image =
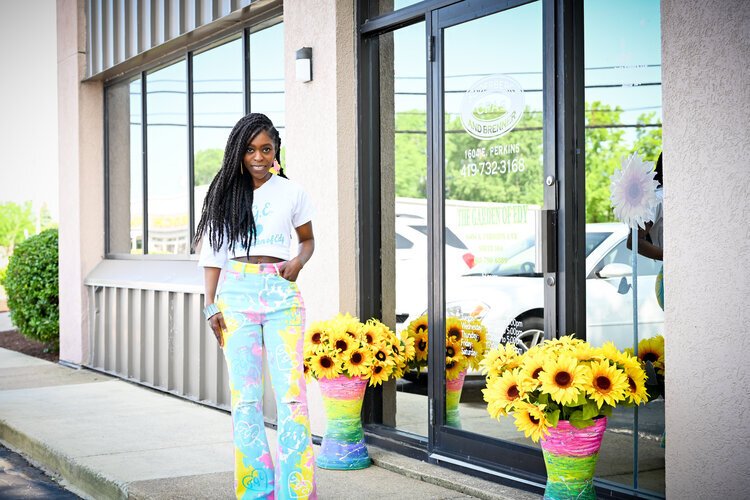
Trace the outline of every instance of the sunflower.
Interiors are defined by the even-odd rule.
[[[461,358],[446,357],[446,380],[453,380],[458,379],[462,371],[466,370],[468,364],[465,358],[461,357]]]
[[[490,351],[480,363],[480,367],[483,373],[488,377],[494,377],[499,376],[505,370],[514,368],[520,365],[521,359],[518,352],[513,344],[502,344],[497,348]]]
[[[600,346],[597,350],[600,355],[601,356],[611,361],[619,364],[623,364],[626,359],[631,357],[620,351],[611,340]]]
[[[394,364],[393,358],[389,354],[390,347],[383,345],[376,344],[369,347],[371,351],[374,359],[379,362],[385,364]]]
[[[459,341],[462,340],[463,334],[463,322],[459,318],[453,317],[448,317],[446,320],[446,339],[451,339]]]
[[[544,411],[545,405],[537,405],[523,401],[516,403],[513,413],[515,418],[515,425],[519,431],[523,432],[526,437],[530,437],[534,442],[538,442],[539,439],[549,434],[548,428],[553,425],[547,419]]]
[[[625,393],[629,403],[637,405],[648,402],[648,393],[646,387],[646,375],[637,358],[625,356],[622,363],[623,369],[627,378],[628,387]]]
[[[638,358],[645,362],[651,362],[653,365],[657,373],[662,374],[664,373],[664,364],[665,360],[664,355],[664,340],[663,336],[659,335],[654,337],[648,338],[640,341],[638,345]]]
[[[327,328],[327,322],[323,321],[316,321],[307,329],[305,336],[305,347],[311,351],[309,352],[316,352],[321,346],[327,342],[328,336],[326,332]]]
[[[369,385],[376,386],[389,379],[390,376],[393,371],[393,365],[381,363],[377,361],[373,361],[371,365],[371,370],[370,381]]]
[[[338,330],[331,335],[330,343],[333,349],[342,353],[345,353],[351,349],[359,346],[359,342],[348,335],[346,331],[342,330]]]
[[[446,358],[454,358],[462,356],[462,343],[450,337],[446,338]]]
[[[403,333],[401,338],[402,346],[402,351],[403,349],[405,359],[407,362],[412,360],[415,356],[416,352],[415,347],[415,339],[404,334]]]
[[[408,326],[408,332],[411,337],[416,337],[424,332],[426,334],[428,330],[428,319],[427,315],[423,315],[410,322]]]
[[[414,336],[415,357],[413,358],[418,362],[426,362],[428,357],[428,339],[426,330]]]
[[[370,372],[370,364],[372,361],[372,355],[369,349],[359,346],[350,350],[344,354],[344,360],[343,367],[350,377],[361,376],[367,376]]]
[[[358,318],[351,316],[348,312],[344,315],[340,314],[333,318],[332,322],[336,325],[337,329],[346,333],[352,338],[357,338],[362,325]]]
[[[606,360],[592,362],[586,370],[586,391],[589,397],[594,400],[600,409],[604,403],[615,407],[617,403],[625,399],[625,393],[628,388],[628,379],[624,372]]]
[[[522,375],[520,367],[516,369],[505,371],[501,376],[490,381],[483,392],[485,401],[494,402],[497,410],[502,410],[506,414],[511,411],[515,403],[519,402],[525,395],[522,385]],[[498,416],[490,414],[495,418]]]
[[[554,401],[560,404],[569,404],[573,403],[578,399],[585,380],[585,367],[578,364],[578,360],[570,354],[564,354],[556,358],[552,357],[545,360],[542,371],[539,376],[542,386],[541,391],[550,395]]]
[[[521,366],[521,372],[523,379],[524,386],[530,391],[535,390],[539,387],[541,383],[539,377],[543,370],[544,357],[539,354],[533,355],[526,354]]]
[[[342,369],[341,362],[336,362],[335,355],[326,351],[324,351],[312,356],[311,361],[311,368],[316,379],[327,378],[334,378],[342,373]]]
[[[303,371],[304,377],[306,382],[310,382],[312,378],[311,368],[309,363],[306,360],[303,365]]]

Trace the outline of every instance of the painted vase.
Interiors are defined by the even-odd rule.
[[[371,462],[364,440],[364,435],[361,419],[361,409],[368,378],[339,376],[333,379],[321,378],[318,382],[322,396],[324,410],[326,417],[326,427],[320,450],[315,463],[322,469],[347,470],[362,469],[368,467]]]
[[[462,370],[456,379],[452,380],[446,380],[446,425],[460,429],[461,427],[461,423],[459,409],[459,403],[466,374],[466,370]]]
[[[596,496],[593,480],[595,468],[602,440],[607,423],[606,416],[595,420],[594,425],[581,429],[574,427],[567,421],[560,420],[556,427],[549,428],[550,434],[542,439],[541,443],[547,472],[547,481],[543,499],[548,500],[595,500]]]

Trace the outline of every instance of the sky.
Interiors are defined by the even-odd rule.
[[[0,150],[2,154],[0,162],[0,203],[32,201],[37,210],[45,202],[54,219],[58,219],[58,158],[56,9],[55,0],[0,0],[0,62]]]

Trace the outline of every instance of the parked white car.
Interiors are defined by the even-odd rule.
[[[490,348],[517,337],[516,343],[525,350],[543,339],[543,302],[544,284],[542,276],[535,263],[537,253],[533,237],[521,242],[504,256],[507,260],[502,264],[478,264],[459,278],[446,283],[446,308],[449,314],[478,314],[487,328]],[[632,346],[632,283],[631,252],[625,245],[629,231],[625,225],[616,223],[586,225],[586,308],[587,340],[597,347],[610,339],[620,348]],[[662,263],[639,255],[638,264],[639,339],[663,333],[663,312],[656,301],[654,293],[655,280]],[[415,305],[405,322],[407,323],[426,310],[426,300],[420,305]]]
[[[417,215],[405,214],[397,214],[395,226],[396,260],[396,314],[399,327],[410,316],[409,312],[426,308],[426,299],[428,295],[428,257],[427,222],[425,218]],[[446,245],[446,274],[449,280],[454,280],[470,270],[474,265],[474,256],[463,241],[451,229],[446,229],[445,239]]]

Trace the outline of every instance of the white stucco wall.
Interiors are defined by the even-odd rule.
[[[666,301],[665,321],[667,378],[666,411],[666,498],[746,499],[750,490],[750,289],[747,268],[750,251],[750,79],[750,2],[743,0],[662,0],[662,35],[665,190],[665,275]]]
[[[285,1],[284,12],[286,91],[286,161],[292,178],[304,186],[311,195],[316,208],[313,224],[316,244],[315,254],[300,275],[299,283],[307,308],[307,323],[328,318],[340,311],[357,315],[356,227],[357,211],[355,187],[356,161],[356,89],[354,49],[355,33],[353,3],[349,0],[317,0],[313,2]],[[313,54],[313,81],[305,83],[295,81],[295,51],[303,47],[311,47]],[[309,399],[313,432],[321,435],[324,422],[316,382],[309,384]]]

